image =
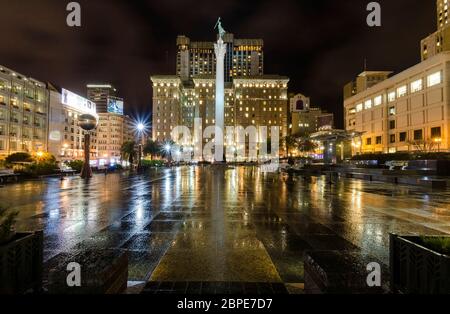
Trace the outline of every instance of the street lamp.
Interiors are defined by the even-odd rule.
[[[434,142],[437,143],[438,147],[438,154],[440,151],[440,146],[442,142],[442,138],[436,138],[435,137]]]
[[[143,123],[142,124],[141,122],[136,125],[136,128],[139,140],[138,149],[138,163],[137,170],[139,173],[142,169],[142,159],[143,151],[142,153],[143,147],[143,135],[145,131],[146,127]]]
[[[172,151],[175,147],[169,142],[166,142],[162,147],[162,149],[166,154],[168,161],[171,162],[172,156]]]

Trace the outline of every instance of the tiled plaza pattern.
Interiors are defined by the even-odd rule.
[[[331,250],[356,252],[362,259],[369,256],[388,265],[388,232],[404,234],[435,234],[450,233],[450,191],[433,191],[411,186],[397,186],[389,184],[344,179],[330,185],[325,177],[289,177],[278,174],[262,174],[258,168],[246,167],[230,168],[205,166],[157,170],[142,176],[123,174],[97,175],[87,184],[78,177],[21,183],[0,188],[0,199],[2,203],[20,211],[19,230],[32,230],[43,229],[45,233],[45,261],[50,261],[61,253],[73,250],[121,248],[129,250],[129,281],[150,281],[144,292],[225,292],[232,293],[236,291],[282,292],[279,283],[304,283],[303,255],[306,250]]]

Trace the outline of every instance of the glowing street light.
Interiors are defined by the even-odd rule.
[[[442,138],[436,138],[435,137],[434,142],[437,143],[438,147],[438,154],[440,151],[440,146],[442,142]]]
[[[145,131],[146,127],[143,122],[139,122],[136,126],[136,129],[139,136],[139,143],[138,150],[139,148],[138,155],[138,164],[137,169],[139,173],[142,169],[142,164],[143,146],[143,135]]]

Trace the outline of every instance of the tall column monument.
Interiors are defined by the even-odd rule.
[[[215,141],[215,154],[214,158],[215,162],[226,162],[225,158],[224,137],[225,130],[224,119],[224,108],[225,104],[224,87],[224,60],[226,53],[226,45],[223,40],[226,31],[223,29],[220,16],[214,29],[218,28],[219,37],[215,45],[216,65],[216,79],[215,110],[215,124],[216,128]]]

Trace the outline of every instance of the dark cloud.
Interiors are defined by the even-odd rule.
[[[370,69],[400,71],[420,61],[419,41],[435,29],[435,2],[427,0],[381,0],[383,26],[379,28],[370,28],[365,24],[367,13],[365,8],[369,0],[267,0],[253,1],[231,0],[216,1],[206,0],[134,0],[80,0],[83,26],[79,28],[68,28],[65,23],[67,13],[65,8],[69,1],[59,0],[0,0],[0,6],[2,14],[0,63],[41,80],[54,82],[81,94],[85,94],[85,84],[91,82],[110,82],[116,85],[121,95],[125,98],[129,113],[148,113],[151,109],[151,92],[149,76],[155,74],[172,74],[175,70],[175,39],[178,34],[184,34],[198,40],[211,40],[215,38],[213,27],[218,15],[223,18],[225,28],[239,38],[263,38],[265,42],[265,73],[288,75],[291,79],[290,91],[305,93],[313,98],[313,102],[337,114],[338,119],[342,119],[342,86],[362,70],[365,58]]]

